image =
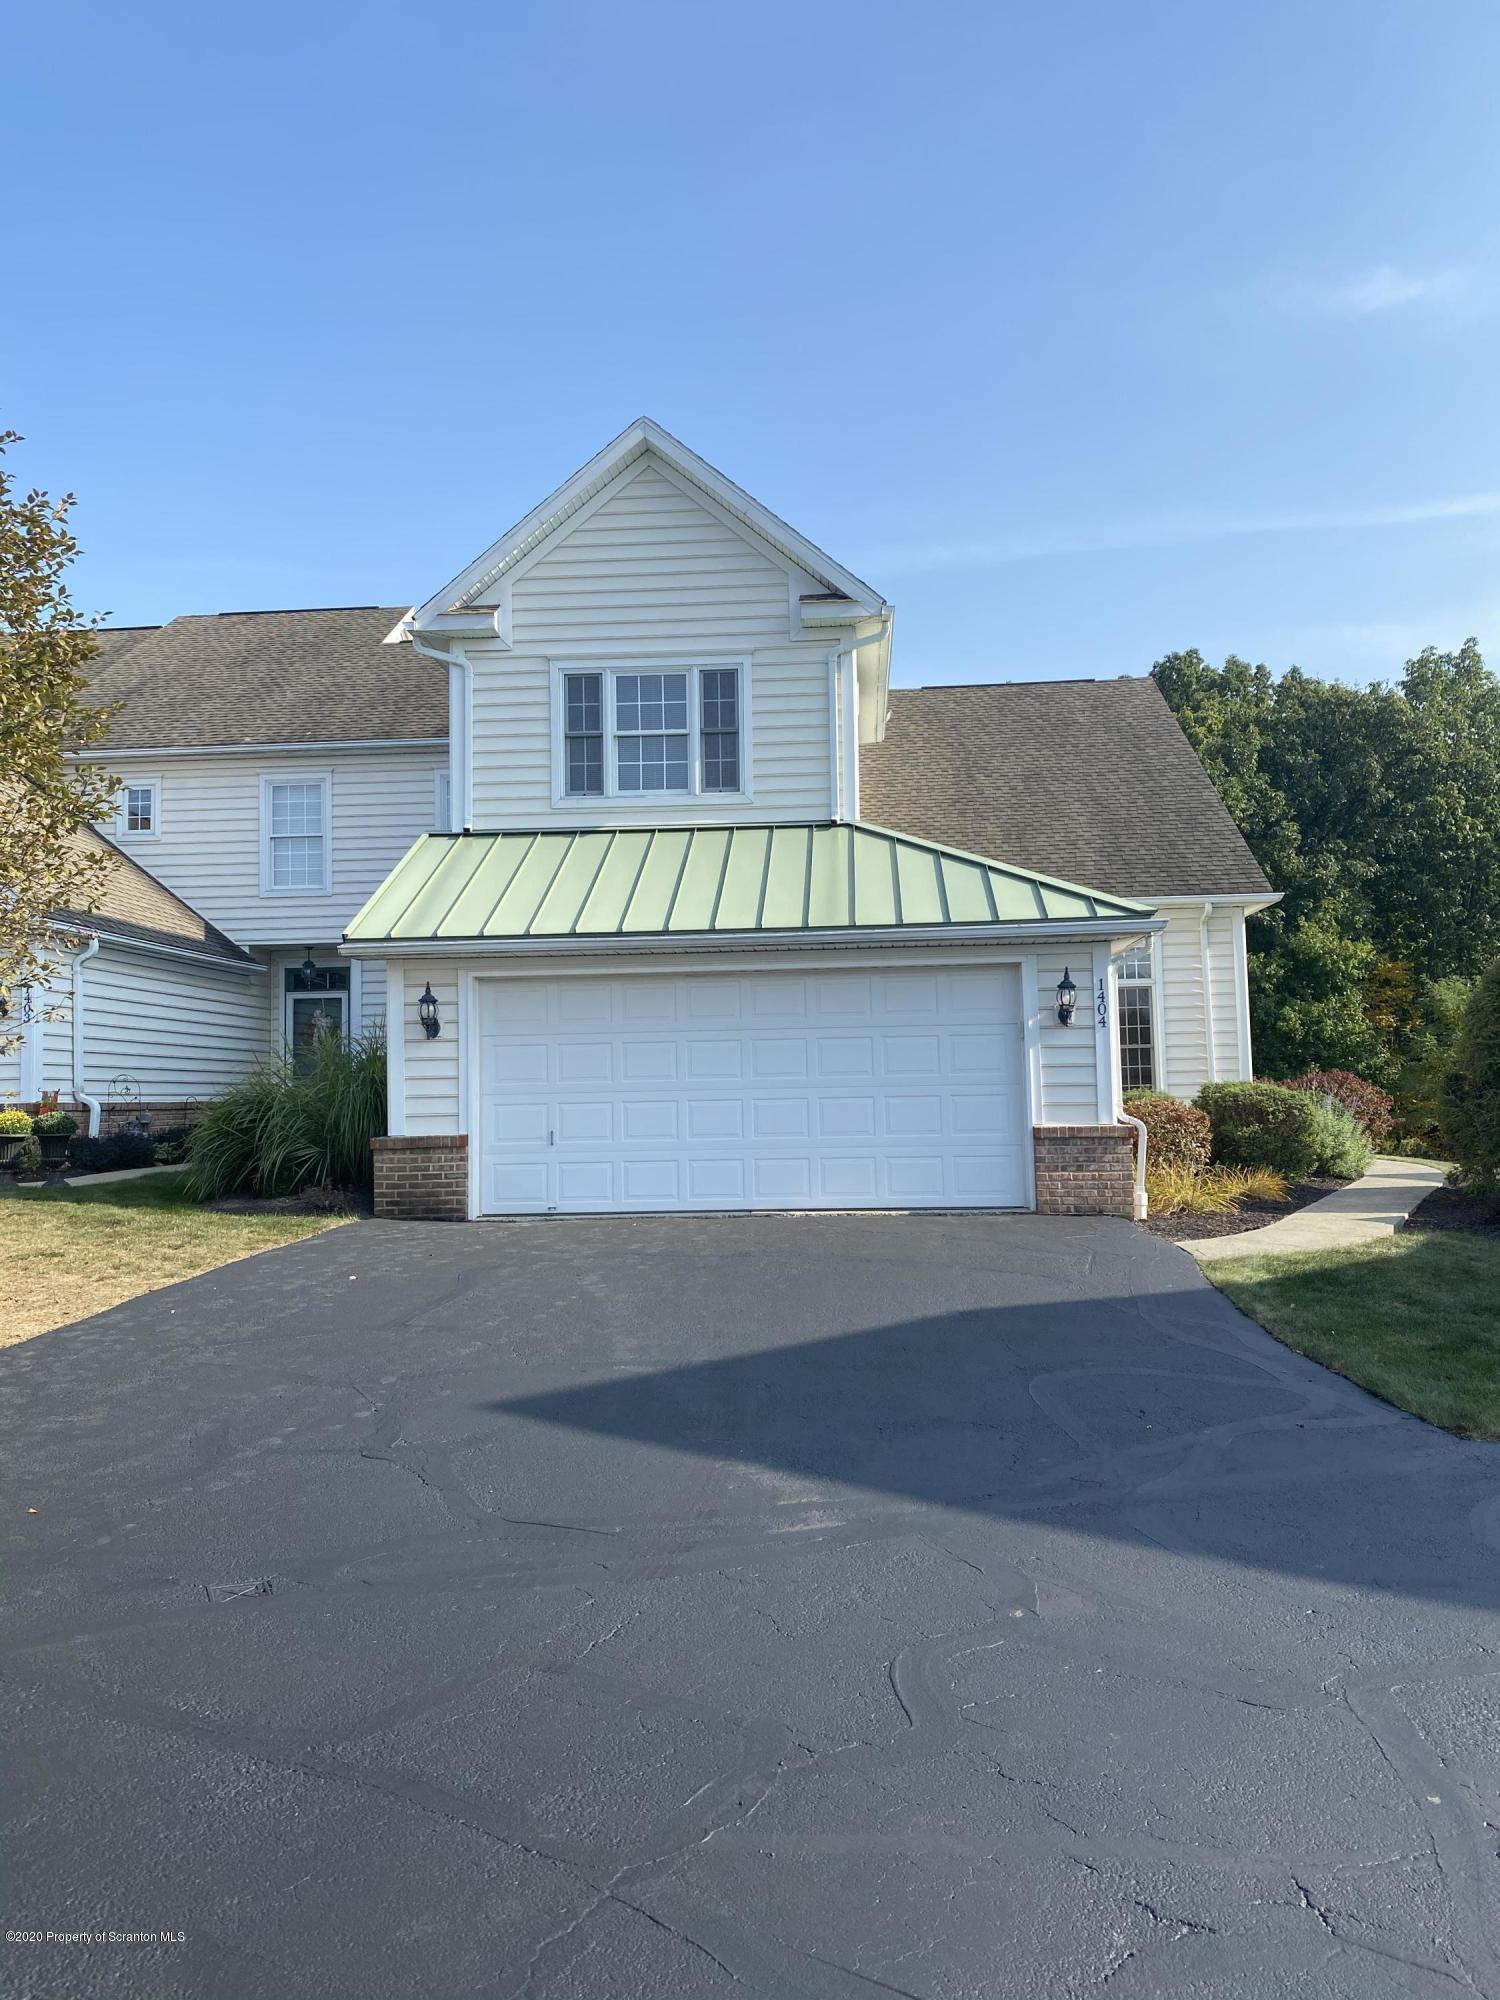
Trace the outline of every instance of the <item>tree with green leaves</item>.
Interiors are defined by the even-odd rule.
[[[1279,676],[1232,656],[1216,669],[1194,651],[1159,660],[1153,675],[1283,902],[1251,923],[1253,1024],[1258,1068],[1283,1077],[1307,1067],[1344,1067],[1386,1084],[1417,1056],[1427,1028],[1420,997],[1453,977],[1469,979],[1500,950],[1500,685],[1471,639],[1452,654],[1429,649],[1408,664],[1398,685],[1344,686],[1291,669]]]
[[[1444,1139],[1468,1184],[1478,1191],[1500,1195],[1500,962],[1497,958],[1476,982],[1460,1029],[1452,1068],[1443,1087],[1439,1122]]]
[[[87,829],[111,810],[114,783],[99,767],[74,765],[67,754],[101,740],[113,711],[90,703],[85,669],[97,650],[93,620],[82,617],[70,600],[64,577],[78,550],[67,523],[73,495],[54,500],[38,489],[20,495],[3,460],[5,449],[20,440],[14,432],[0,432],[0,998],[6,1005],[0,1036],[14,1040],[18,1013],[12,997],[43,979],[49,954],[73,942],[56,921],[58,911],[86,911],[95,906],[111,867],[108,852],[84,837]]]

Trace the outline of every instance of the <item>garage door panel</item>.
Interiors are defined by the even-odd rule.
[[[482,1202],[491,1213],[693,1208],[1023,1205],[1028,1195],[1026,1103],[1018,976],[1013,968],[912,969],[877,972],[490,980],[481,982]]]

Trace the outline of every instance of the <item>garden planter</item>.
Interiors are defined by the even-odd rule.
[[[25,1135],[10,1135],[0,1134],[0,1190],[9,1190],[15,1187],[16,1170],[25,1141]]]
[[[42,1176],[50,1184],[58,1184],[64,1181],[70,1135],[63,1133],[37,1135]]]

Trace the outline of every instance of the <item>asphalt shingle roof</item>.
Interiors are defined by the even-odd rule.
[[[1270,886],[1153,681],[1138,678],[893,689],[886,738],[860,752],[860,819],[1127,897],[1263,893]]]
[[[1122,679],[895,689],[885,740],[861,750],[861,818],[866,822],[1125,897],[1264,893],[1270,887],[1151,679]],[[105,630],[91,676],[96,700],[123,703],[107,741],[118,748],[188,748],[194,745],[444,739],[447,732],[447,682],[441,667],[404,644],[382,643],[406,607],[356,607],[180,617],[161,627]]]
[[[253,963],[252,956],[105,837],[90,828],[78,836],[79,843],[93,850],[103,850],[115,858],[95,910],[88,912],[60,910],[54,914],[60,924],[128,940],[186,949],[242,966]]]
[[[407,606],[182,616],[161,627],[103,631],[99,656],[89,668],[94,700],[123,704],[106,741],[116,748],[186,748],[199,745],[357,741],[390,738],[438,739],[447,736],[447,682],[443,668],[404,644],[382,644]]]

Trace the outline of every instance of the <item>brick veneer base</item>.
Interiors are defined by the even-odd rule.
[[[375,1215],[380,1218],[422,1220],[467,1220],[468,1211],[468,1135],[395,1135],[373,1139]]]
[[[1102,1214],[1132,1218],[1134,1185],[1134,1130],[1124,1125],[1033,1127],[1037,1211],[1045,1215]]]

